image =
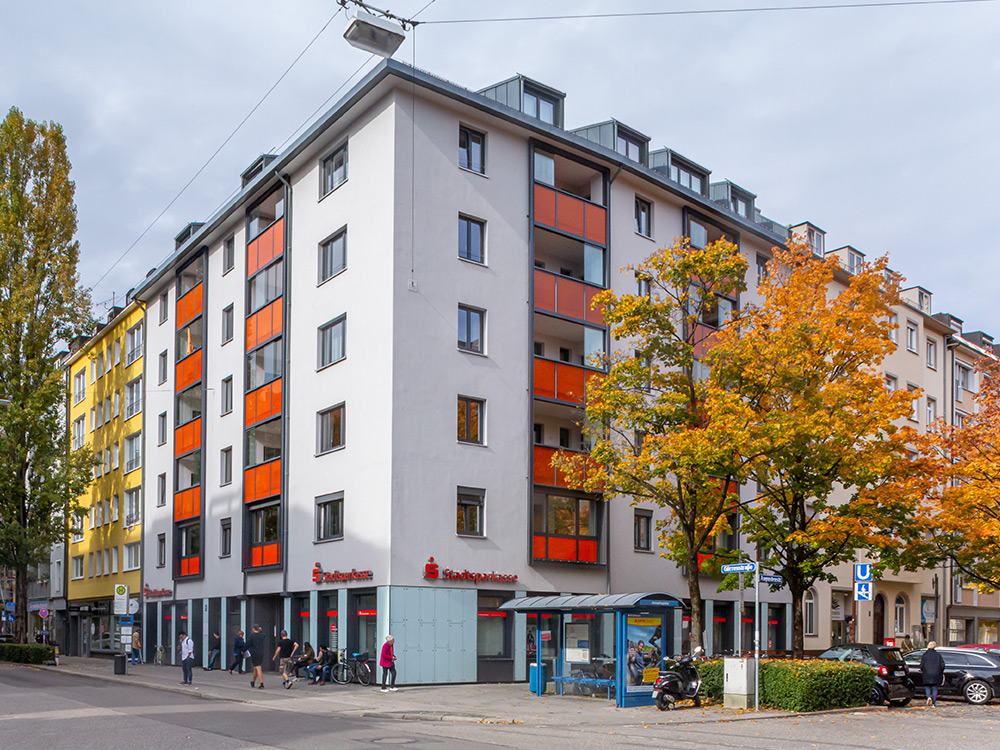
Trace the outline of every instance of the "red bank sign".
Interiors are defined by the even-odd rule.
[[[172,596],[172,589],[152,589],[146,584],[143,590],[143,595],[145,599],[160,598],[168,598]]]
[[[312,579],[314,583],[334,583],[356,581],[373,580],[373,572],[370,570],[363,570],[339,571],[327,572],[323,570],[319,562],[316,562],[312,572]]]
[[[517,583],[518,578],[516,574],[493,572],[475,572],[464,569],[460,570],[448,568],[442,568],[435,562],[434,557],[430,557],[424,568],[424,578],[431,580],[465,581],[475,583]]]

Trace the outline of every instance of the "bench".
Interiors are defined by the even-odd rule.
[[[554,676],[551,678],[555,684],[556,688],[556,693],[561,696],[564,695],[564,684],[585,685],[589,685],[606,688],[607,692],[607,698],[610,700],[612,696],[612,690],[615,686],[615,680],[590,677],[585,675],[578,674],[569,676]]]

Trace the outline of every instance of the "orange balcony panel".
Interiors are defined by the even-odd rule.
[[[189,558],[182,558],[180,561],[180,575],[184,576],[188,575],[189,565]]]
[[[277,543],[273,543],[262,546],[262,566],[276,565],[279,561],[280,545]]]
[[[189,568],[188,575],[200,575],[200,557],[192,557],[188,559],[189,564]]]
[[[580,539],[578,543],[578,560],[585,562],[597,562],[598,545],[596,540]]]
[[[269,468],[270,480],[270,495],[276,495],[281,492],[281,462],[279,458],[266,466]]]
[[[532,556],[536,559],[544,559],[547,557],[546,544],[546,536],[534,535],[532,541]]]
[[[537,184],[534,187],[534,217],[536,222],[547,226],[556,227],[556,193],[553,189]]]
[[[548,539],[548,552],[547,559],[570,561],[575,561],[578,559],[576,539],[568,539],[550,536]]]
[[[584,235],[589,241],[604,245],[606,244],[606,208],[588,203],[585,206],[585,214],[586,230]]]
[[[260,567],[262,564],[263,554],[263,548],[258,546],[252,548],[251,565],[254,567]]]
[[[561,193],[557,193],[557,225],[560,230],[579,236],[584,236],[585,224],[585,203],[581,199]]]
[[[257,337],[256,332],[256,315],[249,317],[246,321],[246,348],[248,351],[253,348],[256,344]]]
[[[579,367],[558,363],[557,370],[557,387],[556,398],[563,400],[581,404],[585,402],[585,383],[587,371]]]
[[[256,397],[253,391],[245,395],[245,407],[244,411],[245,417],[245,426],[249,426],[257,421],[256,416]]]
[[[553,361],[539,358],[535,358],[534,363],[534,395],[546,398],[556,398],[556,375],[557,363]]]
[[[203,284],[199,283],[178,300],[177,305],[177,320],[176,327],[178,330],[182,328],[191,320],[203,312]]]
[[[200,487],[194,487],[175,494],[174,499],[174,521],[181,521],[200,516]]]
[[[556,298],[557,278],[555,275],[536,269],[534,273],[534,305],[536,309],[556,312]]]
[[[601,293],[601,290],[587,286],[585,294],[585,319],[589,322],[599,325],[604,324],[603,313],[603,306],[592,304],[594,297]]]
[[[200,349],[192,353],[176,364],[176,391],[183,390],[201,379],[202,363],[202,350]]]
[[[537,484],[552,486],[556,486],[556,471],[551,465],[551,460],[555,452],[554,449],[543,446],[536,445],[533,449],[533,481]]]
[[[559,314],[578,319],[585,319],[585,286],[581,283],[573,281],[567,278],[560,278],[558,283],[557,310]]]

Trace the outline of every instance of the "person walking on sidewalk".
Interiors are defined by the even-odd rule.
[[[193,677],[194,653],[194,643],[183,630],[179,634],[181,658],[181,662],[183,678],[182,685],[191,685]]]
[[[233,646],[233,659],[229,667],[229,673],[232,674],[234,669],[239,668],[237,672],[241,675],[245,673],[243,667],[247,652],[247,645],[244,636],[244,631],[240,630],[236,633]]]
[[[141,663],[142,659],[141,631],[137,628],[134,632],[132,639],[131,664],[134,665]]]
[[[209,647],[210,651],[209,658],[209,662],[206,668],[206,671],[210,671],[214,670],[215,665],[219,657],[221,649],[221,640],[219,635],[217,632],[213,631],[209,641]]]
[[[286,630],[282,630],[280,636],[281,636],[274,654],[273,660],[278,660],[280,654],[279,668],[283,678],[283,687],[289,689],[293,681],[297,679],[293,677],[294,663],[294,656],[298,650],[299,644],[288,637]]]
[[[945,666],[943,658],[936,650],[937,643],[933,641],[928,643],[927,649],[921,658],[920,668],[928,706],[936,706],[938,695],[938,690],[943,681],[943,673]]]
[[[396,669],[395,665],[396,657],[394,653],[394,639],[392,635],[386,635],[386,641],[382,646],[379,663],[382,668],[382,683],[381,692],[398,691],[395,685],[396,679]],[[387,679],[391,674],[391,685],[387,688]]]
[[[254,624],[250,635],[247,644],[252,666],[252,678],[250,682],[251,688],[255,687],[255,683],[259,680],[258,688],[263,689],[262,663],[264,658],[264,637],[260,624]]]

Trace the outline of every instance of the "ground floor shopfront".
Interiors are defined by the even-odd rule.
[[[65,632],[61,637],[57,636],[56,642],[61,644],[69,656],[87,656],[120,653],[122,649],[120,617],[113,615],[113,599],[105,599],[68,602],[65,620]],[[133,632],[142,630],[142,617],[140,611],[133,615]]]

